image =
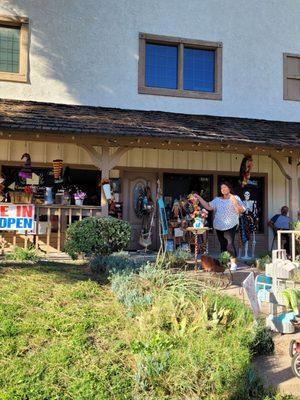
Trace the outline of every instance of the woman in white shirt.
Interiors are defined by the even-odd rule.
[[[239,222],[239,215],[244,212],[245,208],[240,198],[233,194],[231,185],[227,182],[221,184],[220,190],[221,194],[219,197],[215,197],[211,202],[207,202],[200,196],[198,196],[200,202],[207,210],[215,212],[213,223],[213,226],[216,231],[218,239],[220,243],[221,252],[228,251],[231,255],[231,270],[235,271],[237,267],[236,260],[237,253],[234,242],[235,236]]]

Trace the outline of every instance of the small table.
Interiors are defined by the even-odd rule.
[[[189,227],[185,230],[192,232],[195,237],[195,253],[194,251],[195,270],[197,269],[198,261],[198,235],[202,235],[207,232],[211,228],[205,227],[199,228]]]

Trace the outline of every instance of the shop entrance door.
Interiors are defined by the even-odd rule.
[[[150,186],[153,201],[156,202],[156,187],[157,177],[155,173],[147,172],[124,172],[123,180],[124,184],[123,189],[123,218],[131,224],[132,230],[132,238],[129,246],[129,250],[136,250],[144,248],[139,244],[139,240],[142,228],[142,219],[136,213],[136,197],[135,193],[137,193],[140,187]],[[149,249],[153,250],[157,249],[158,243],[156,212],[154,218],[151,237],[152,243]]]

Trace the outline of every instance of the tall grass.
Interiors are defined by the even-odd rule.
[[[113,291],[129,312],[130,322],[128,327],[130,347],[134,355],[135,383],[133,388],[134,398],[151,400],[162,399],[187,399],[191,400],[206,399],[218,400],[225,399],[239,400],[263,399],[264,391],[251,367],[251,360],[254,344],[258,345],[255,325],[251,311],[238,300],[231,297],[225,296],[183,273],[174,273],[164,268],[162,262],[154,265],[148,264],[139,271],[117,274],[111,277]]]
[[[15,246],[12,251],[12,252],[7,254],[5,258],[8,260],[24,262],[27,261],[36,262],[40,259],[39,258],[35,249],[32,245],[27,248],[19,247],[20,246]]]
[[[273,396],[264,399],[265,391],[250,366],[252,354],[251,343],[255,343],[255,326],[250,311],[236,299],[225,296],[182,274],[171,273],[161,265],[145,265],[140,272],[119,272],[111,277],[113,294],[109,285],[102,286],[91,280],[88,271],[82,266],[52,265],[38,264],[32,267],[0,268],[0,400],[38,400],[42,399],[85,400],[202,400],[274,400]]]

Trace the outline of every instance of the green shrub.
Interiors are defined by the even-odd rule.
[[[124,271],[111,274],[111,288],[119,302],[123,304],[128,310],[128,315],[134,316],[140,310],[147,307],[152,304],[153,298],[153,294],[150,289],[148,285],[143,286],[139,280],[139,275],[132,271],[128,270],[124,270]]]
[[[270,254],[266,254],[264,255],[263,255],[255,261],[256,268],[260,270],[261,271],[265,271],[266,265],[267,264],[272,262],[272,258],[271,258]]]
[[[142,309],[138,317],[138,324],[134,324],[133,339],[131,343],[131,347],[135,355],[136,369],[136,392],[135,399],[147,398],[147,400],[162,399],[185,399],[247,399],[249,390],[248,379],[248,367],[250,363],[250,354],[248,346],[251,337],[253,318],[247,308],[236,299],[229,299],[215,293],[205,294],[192,300],[188,297],[183,295],[177,295],[163,289],[156,293],[148,309]],[[234,308],[232,312],[230,308],[232,304]]]
[[[15,246],[13,249],[12,253],[7,254],[5,258],[8,260],[19,261],[23,262],[24,261],[29,261],[34,262],[38,261],[39,258],[34,247],[33,246],[26,248]]]
[[[267,395],[267,396],[262,399],[264,400],[299,400],[299,397],[295,397],[292,395],[276,394],[272,395]]]
[[[255,332],[255,336],[253,340],[250,345],[250,349],[252,356],[265,355],[272,355],[274,352],[274,348],[275,348],[273,339],[271,331],[267,328],[265,327],[265,323],[262,319],[257,325]]]
[[[130,347],[135,365],[135,385],[132,396],[137,400],[176,399],[206,399],[263,400],[268,394],[251,366],[252,355],[273,353],[274,345],[270,333],[261,325],[255,325],[251,310],[235,298],[220,294],[214,290],[207,290],[194,279],[189,278],[185,273],[174,273],[159,262],[155,264],[148,263],[138,270],[125,270],[111,276],[112,289],[119,301],[124,305],[131,320]],[[270,395],[269,399],[276,399]]]
[[[270,354],[275,347],[268,331],[261,325],[256,326],[251,310],[238,299],[221,294],[214,290],[208,290],[197,281],[184,273],[171,271],[159,260],[154,264],[149,263],[137,270],[124,270],[111,276],[112,289],[118,299],[125,307],[130,318],[128,335],[130,339],[130,348],[134,362],[135,384],[132,397],[137,400],[178,399],[198,400],[202,399],[221,400],[262,400],[269,394],[251,366],[252,356],[258,354]],[[270,395],[269,399],[276,399]]]
[[[231,296],[225,295],[221,295],[213,291],[206,291],[204,297],[205,305],[205,309],[209,320],[215,320],[219,318],[223,315],[226,316],[226,324],[223,326],[231,326],[233,323],[238,328],[247,325],[251,325],[253,321],[253,315],[249,308],[237,299]],[[229,309],[228,313],[224,312]],[[225,317],[223,322],[225,322]]]
[[[136,373],[135,377],[136,385],[133,398],[153,400],[160,399],[198,399],[203,398],[220,399],[226,393],[232,391],[233,385],[239,382],[241,396],[235,398],[246,399],[244,388],[247,378],[246,370],[250,362],[249,344],[253,334],[253,317],[249,309],[238,300],[227,296],[221,296],[213,291],[206,292],[199,282],[183,273],[175,273],[156,264],[148,263],[138,271],[125,271],[111,276],[112,289],[119,301],[126,307],[128,313],[132,318],[131,349],[134,355]]]
[[[298,268],[294,273],[292,280],[293,278],[293,281],[298,282],[300,282],[300,268]],[[297,256],[296,261],[300,262],[300,256]]]
[[[73,259],[77,259],[79,254],[83,254],[89,257],[96,254],[104,255],[108,255],[114,252],[117,252],[123,249],[128,245],[131,235],[131,228],[129,223],[112,217],[103,217],[101,218],[89,217],[70,225],[67,231],[67,238],[65,244],[65,250]]]
[[[300,305],[300,293],[298,289],[294,288],[285,288],[281,293],[284,303],[287,309],[287,310],[291,310],[296,314],[298,314]]]
[[[227,251],[225,251],[220,254],[218,259],[221,265],[222,266],[226,269],[228,268],[228,264],[231,258],[231,256],[229,252]]]
[[[169,268],[179,268],[177,269],[183,268],[186,264],[187,260],[191,259],[191,253],[180,249],[176,249],[174,252],[170,252],[166,253],[165,257],[164,262]]]
[[[111,283],[111,287],[118,300],[128,309],[130,315],[134,316],[142,310],[148,308],[152,303],[158,291],[164,287],[165,290],[172,288],[176,279],[179,281],[178,278],[181,274],[174,274],[165,268],[160,264],[155,264],[147,263],[145,265],[133,268],[132,267],[112,271],[110,279]],[[177,294],[180,294],[180,284],[178,284],[177,289],[178,289]]]
[[[291,228],[296,231],[299,231],[299,233],[296,233],[295,235],[296,243],[296,254],[298,254],[300,255],[300,221],[296,221],[291,224]]]
[[[133,259],[126,255],[121,252],[105,256],[97,255],[91,259],[90,263],[91,271],[94,273],[115,273],[120,272],[126,270],[130,271],[140,268],[143,262],[142,260],[137,260]]]

